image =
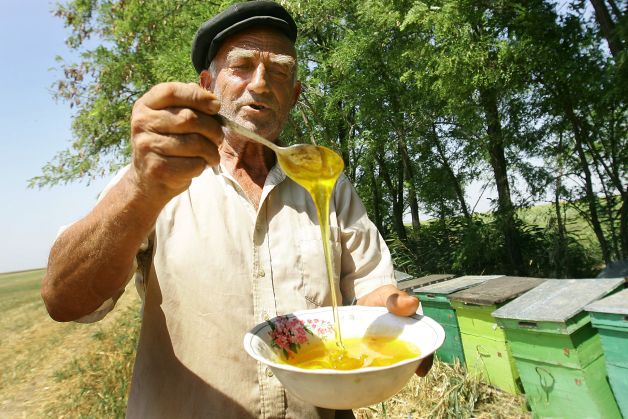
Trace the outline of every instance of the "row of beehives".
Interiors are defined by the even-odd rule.
[[[424,314],[438,321],[445,329],[446,341],[436,354],[443,361],[452,363],[457,360],[464,364],[470,373],[480,374],[493,386],[512,393],[524,392],[534,417],[595,418],[628,418],[628,291],[625,278],[567,279],[562,280],[503,276],[467,276],[455,278],[451,275],[432,275],[421,278],[398,278],[398,287],[412,293],[420,298]]]

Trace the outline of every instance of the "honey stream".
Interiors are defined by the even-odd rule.
[[[289,155],[277,154],[278,161],[285,174],[309,192],[316,207],[318,216],[328,280],[331,292],[334,323],[334,329],[337,349],[344,351],[344,347],[340,330],[334,274],[330,246],[330,231],[329,222],[330,202],[334,186],[344,167],[344,163],[341,156],[326,147],[302,144],[304,145],[290,147],[291,151]],[[342,357],[342,354],[336,354],[335,357]]]

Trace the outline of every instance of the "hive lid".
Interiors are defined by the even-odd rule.
[[[516,299],[506,304],[492,313],[493,317],[505,319],[510,319],[534,321],[565,322],[580,313],[586,305],[610,293],[624,283],[624,278],[596,278],[594,279],[570,279],[564,280],[550,279]]]
[[[468,275],[425,286],[420,287],[413,290],[416,293],[445,294],[445,295],[480,284],[488,280],[502,277],[503,275],[483,275],[474,276]]]
[[[589,312],[593,312],[628,315],[628,289],[626,289],[607,297],[594,302],[586,306],[585,310]]]
[[[493,305],[500,304],[513,299],[525,293],[544,282],[545,279],[529,277],[523,277],[505,276],[498,278],[492,279],[471,288],[456,292],[449,296],[450,300],[479,305]]]
[[[394,276],[397,283],[404,281],[411,280],[413,277],[410,275],[404,272],[396,270],[394,270]]]
[[[412,278],[407,279],[409,280],[398,281],[397,286],[400,290],[408,291],[412,290],[416,288],[444,281],[453,277],[453,274],[434,274],[412,279]]]

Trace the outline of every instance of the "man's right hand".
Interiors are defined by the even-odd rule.
[[[220,110],[220,102],[214,94],[193,83],[170,82],[156,85],[137,101],[133,108],[131,123],[133,151],[132,174],[136,185],[142,194],[163,203],[187,189],[193,178],[200,175],[207,165],[212,166],[218,164],[220,158],[218,148],[222,141],[223,135],[221,125],[211,116]]]
[[[200,175],[207,165],[216,165],[219,160],[218,146],[223,138],[221,126],[212,116],[221,108],[215,95],[194,84],[166,83],[155,86],[134,104],[132,119],[133,163],[127,174],[120,179],[85,217],[73,224],[59,236],[51,250],[47,271],[42,284],[42,297],[52,318],[59,321],[75,320],[95,311],[108,299],[117,297],[129,278],[137,251],[150,232],[163,206],[172,198],[187,189],[194,177]]]

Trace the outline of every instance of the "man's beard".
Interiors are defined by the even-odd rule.
[[[240,98],[236,101],[224,101],[217,91],[216,93],[222,104],[220,114],[233,121],[261,135],[270,140],[274,140],[278,136],[282,129],[283,123],[278,126],[277,115],[275,109],[277,108],[267,100],[261,100],[250,97]],[[242,108],[252,102],[268,103],[269,111],[266,111],[267,115],[255,117],[248,117],[241,112]]]

